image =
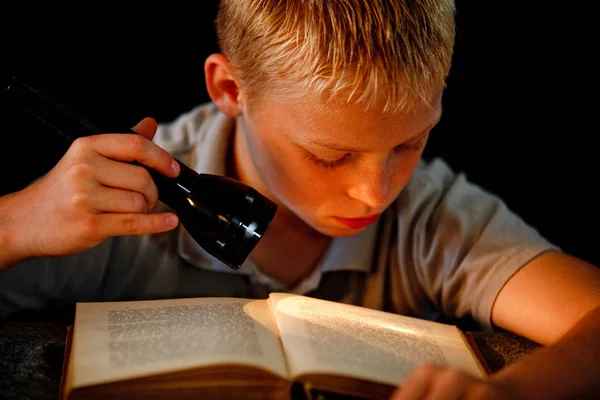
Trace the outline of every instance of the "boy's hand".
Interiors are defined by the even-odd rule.
[[[389,400],[503,400],[516,399],[513,395],[506,392],[489,380],[481,380],[459,370],[443,368],[432,365],[423,365],[415,370],[402,385],[403,386],[395,391]]]
[[[145,118],[133,129],[140,134],[103,134],[77,139],[58,163],[51,171],[19,194],[21,205],[18,209],[14,232],[19,238],[17,242],[27,247],[19,250],[27,257],[38,256],[60,256],[72,254],[94,246],[110,236],[153,233],[174,229],[178,222],[176,215],[169,213],[151,214],[158,200],[157,189],[148,171],[141,166],[129,163],[133,161],[152,168],[169,177],[175,177],[179,172],[178,166],[171,155],[151,141],[156,131],[156,122],[150,118]]]

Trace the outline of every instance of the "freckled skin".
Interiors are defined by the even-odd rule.
[[[333,217],[358,218],[380,213],[391,204],[408,182],[422,154],[426,138],[418,150],[407,150],[399,146],[410,141],[437,122],[441,114],[441,91],[432,108],[424,106],[412,114],[383,114],[381,106],[365,111],[359,105],[341,105],[322,107],[314,103],[290,103],[261,99],[260,107],[245,110],[237,122],[234,154],[236,170],[240,180],[256,188],[279,204],[279,213],[287,216],[286,220],[301,229],[303,224],[325,235],[342,236],[355,234],[360,230],[348,228],[337,221]],[[317,157],[331,161],[345,157],[343,162],[334,168],[326,168],[307,158],[307,151]],[[345,148],[357,148],[362,151],[349,153],[315,145],[312,141],[333,142]]]

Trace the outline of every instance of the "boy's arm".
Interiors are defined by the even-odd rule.
[[[499,294],[493,308],[492,319],[495,325],[545,345],[540,350],[501,370],[487,380],[480,380],[459,371],[426,365],[416,370],[393,396],[394,400],[426,399],[431,400],[454,400],[583,399],[597,398],[600,388],[599,372],[600,368],[600,268],[571,256],[554,251],[549,251],[535,258],[518,271],[506,284]]]
[[[499,294],[492,311],[492,319],[495,325],[547,346],[519,362],[500,371],[491,380],[503,386],[517,389],[517,393],[523,393],[525,398],[591,398],[600,393],[600,382],[598,378],[600,369],[600,268],[566,254],[552,251],[536,257],[511,278]]]

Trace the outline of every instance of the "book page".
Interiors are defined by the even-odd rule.
[[[392,314],[370,309],[294,295],[271,294],[272,308],[276,318],[291,374],[295,376],[303,374],[325,373],[346,375],[399,386],[405,377],[423,362],[434,363],[438,365],[456,367],[482,378],[485,373],[466,345],[459,332],[454,326]]]
[[[216,363],[228,363],[249,364],[261,367],[283,377],[288,377],[287,369],[278,336],[277,328],[270,312],[267,300],[230,299],[224,298],[206,298],[202,299],[178,299],[143,301],[96,303],[77,303],[70,367],[73,387],[88,385],[158,373],[168,372]]]

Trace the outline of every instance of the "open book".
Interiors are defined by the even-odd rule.
[[[474,346],[457,327],[345,304],[281,293],[272,293],[268,299],[256,300],[233,298],[202,298],[120,302],[78,303],[71,338],[67,343],[61,395],[64,399],[95,398],[202,398],[287,399],[295,397],[311,398],[345,395],[361,398],[387,398],[411,371],[424,362],[460,368],[478,377],[488,376],[487,367]]]

